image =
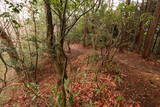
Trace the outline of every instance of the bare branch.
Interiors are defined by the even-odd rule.
[[[78,11],[76,10],[85,2],[83,1],[76,7],[75,8],[71,13],[66,20],[66,21],[70,19],[69,18],[76,12],[74,11]]]
[[[5,65],[5,70],[6,68],[4,75],[4,79],[2,79],[4,83],[4,86],[6,86],[6,80],[8,69],[7,64],[1,54],[0,53],[0,58],[4,65]]]
[[[60,15],[59,16],[58,12],[56,12],[56,9],[55,11],[51,6],[52,11],[59,17]]]
[[[66,31],[65,35],[67,35],[69,32],[78,21],[81,17],[88,13],[88,12],[94,8],[99,0],[96,1],[96,2],[91,8],[84,12],[80,15],[79,14],[79,18],[78,16],[73,23],[67,27],[66,26]]]

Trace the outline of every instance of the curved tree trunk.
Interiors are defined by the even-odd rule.
[[[0,29],[0,40],[3,41],[4,45],[10,50],[8,51],[7,52],[11,60],[12,65],[19,76],[20,73],[21,75],[20,65],[19,61],[19,57],[16,49],[14,45],[12,40],[11,39],[7,34],[1,26]]]

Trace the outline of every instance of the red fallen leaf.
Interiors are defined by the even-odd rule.
[[[104,103],[103,107],[109,107],[109,105],[105,104]]]
[[[140,107],[140,104],[136,104],[135,107]]]

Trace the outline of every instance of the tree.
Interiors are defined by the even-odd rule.
[[[67,58],[64,51],[64,40],[66,36],[78,21],[79,19],[95,7],[98,1],[98,0],[94,2],[95,1],[87,0],[80,1],[72,0],[74,1],[64,0],[56,0],[52,1],[48,0],[44,0],[45,4],[46,12],[47,33],[48,42],[50,51],[54,62],[53,62],[55,70],[57,74],[57,90],[60,94],[61,100],[62,98],[62,102],[61,106],[64,107],[66,106],[66,95],[65,90],[64,83],[67,78],[66,68],[67,66]],[[59,29],[57,35],[54,34],[53,29],[52,11],[58,18],[58,20],[57,25]],[[90,6],[89,7],[85,12],[81,11],[81,8],[86,5]]]
[[[34,78],[37,83],[37,74],[38,64],[39,54],[38,49],[39,45],[38,47],[37,35],[38,37],[37,32],[37,28],[36,19],[35,15],[36,15],[38,10],[35,8],[35,6],[37,3],[37,1],[36,0],[30,1],[31,8],[32,10],[31,9],[32,13],[32,17],[34,25],[34,39],[36,54],[36,60],[35,65]]]
[[[157,54],[158,55],[159,54],[160,56],[160,40],[157,47],[156,55]],[[159,38],[160,36],[160,31],[158,34]]]
[[[83,41],[83,46],[86,47],[87,45],[87,41],[89,30],[87,23],[88,25],[88,19],[86,15],[84,17],[84,22],[83,35],[82,39]]]
[[[13,42],[9,36],[7,34],[1,26],[0,29],[0,40],[4,42],[3,43],[7,49],[6,51],[8,54],[11,60],[12,65],[15,70],[19,76],[20,75],[22,74],[20,67],[20,63],[19,62],[20,60],[17,52]]]
[[[153,20],[152,21],[149,29],[146,37],[145,45],[144,46],[143,57],[146,58],[149,56],[150,56],[151,52],[152,42],[153,44],[154,34],[155,34],[159,19],[160,19],[160,0],[158,0],[156,8],[153,16]]]
[[[144,40],[144,33],[145,33],[145,21],[140,21],[139,28],[140,29],[137,35],[137,39],[136,39],[136,48],[137,48],[137,51],[140,51]],[[146,4],[146,7],[144,7],[144,0],[143,0],[143,2],[142,1],[141,12],[140,13],[141,15],[143,15],[143,13],[149,13],[150,12],[150,8],[152,3],[152,0],[147,0],[147,4]],[[144,9],[145,8],[145,9]]]

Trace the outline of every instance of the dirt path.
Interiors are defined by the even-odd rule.
[[[76,56],[74,55],[78,56],[76,55],[88,54],[94,51],[93,49],[89,48],[84,48],[82,45],[78,44],[74,44],[70,45],[72,55]]]
[[[127,99],[131,99],[130,98],[136,101],[139,101],[143,107],[160,107],[160,64],[156,62],[152,61],[146,61],[143,59],[138,55],[134,53],[125,53],[117,55],[116,54],[115,61],[119,63],[120,67],[122,68],[124,72],[122,73],[124,74],[123,79],[124,83],[120,86],[120,90],[123,91],[124,94]]]
[[[123,75],[122,77],[123,81],[118,90],[122,91],[126,99],[135,101],[140,103],[142,107],[160,107],[160,63],[150,61],[146,61],[139,56],[138,54],[132,53],[119,53],[115,56],[114,61],[116,61],[122,69],[123,70],[122,75]],[[86,49],[82,46],[78,44],[73,44],[75,45],[71,45],[72,53],[76,55],[81,54],[86,54],[92,51],[91,49]]]

